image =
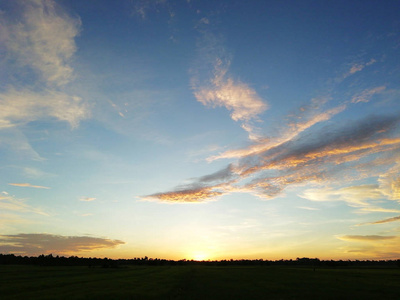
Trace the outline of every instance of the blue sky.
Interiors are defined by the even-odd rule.
[[[400,186],[399,83],[400,67],[399,4],[395,1],[145,1],[4,1],[0,2],[1,77],[0,90],[0,252],[25,255],[52,254],[123,258],[148,256],[175,259],[263,258],[268,259],[293,258],[306,256],[328,259],[393,259],[399,256]]]

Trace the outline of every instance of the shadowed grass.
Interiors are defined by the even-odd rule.
[[[312,268],[274,267],[232,267],[182,266],[141,266],[112,269],[77,267],[4,266],[0,266],[0,291],[1,299],[399,299],[400,291],[400,269],[348,269],[344,268],[332,269],[318,269],[314,272]]]

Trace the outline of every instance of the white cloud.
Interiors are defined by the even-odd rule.
[[[20,1],[21,13],[18,19],[8,18],[3,15],[1,22],[3,26],[2,34],[3,38],[2,40],[9,51],[11,57],[16,58],[19,65],[23,67],[29,67],[35,72],[47,83],[59,86],[67,83],[72,79],[73,73],[73,68],[69,65],[69,61],[75,52],[76,48],[74,38],[78,35],[80,26],[80,20],[69,16],[53,1],[37,0]]]
[[[370,185],[351,186],[338,189],[329,188],[329,187],[317,189],[308,189],[299,196],[312,201],[322,202],[331,201],[345,201],[348,205],[357,207],[364,206],[369,206],[368,200],[374,200],[382,198],[384,196],[380,190],[378,185]]]
[[[48,213],[45,212],[39,208],[34,207],[26,203],[26,201],[22,199],[19,199],[13,196],[8,195],[4,196],[0,196],[0,210],[3,211],[10,211],[22,213],[33,213],[48,216]]]
[[[73,128],[78,126],[79,121],[89,116],[88,106],[84,103],[80,97],[75,96],[71,96],[62,92],[47,89],[40,92],[34,92],[28,89],[18,90],[10,89],[4,93],[0,93],[0,129],[8,128],[40,119],[51,117],[59,120],[68,122]]]
[[[252,121],[260,121],[258,116],[267,110],[268,106],[252,87],[238,80],[234,80],[228,73],[231,62],[230,55],[226,52],[219,39],[208,31],[204,31],[198,30],[203,33],[198,51],[199,53],[199,59],[198,68],[192,72],[196,74],[191,79],[194,94],[197,100],[205,106],[218,107],[224,107],[230,111],[232,120],[242,122],[241,127],[249,133],[249,138],[256,141],[259,137],[256,133],[257,129],[252,123]]]
[[[400,163],[398,163],[392,167],[388,172],[380,176],[378,180],[381,187],[382,193],[386,195],[390,200],[395,200],[399,202],[400,204]]]
[[[72,94],[66,90],[67,86],[74,78],[74,71],[71,65],[71,60],[76,51],[75,38],[78,34],[80,29],[80,20],[67,14],[55,1],[33,0],[17,2],[18,8],[17,13],[12,12],[0,14],[1,41],[7,52],[3,64],[6,72],[10,74],[10,81],[5,89],[0,92],[0,129],[3,129],[45,118],[54,118],[61,121],[66,121],[73,127],[78,126],[79,121],[89,116],[88,108],[79,96]]]

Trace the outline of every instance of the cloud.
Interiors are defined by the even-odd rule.
[[[0,91],[0,129],[8,128],[45,118],[54,118],[61,121],[66,121],[73,127],[78,127],[79,121],[89,116],[88,107],[79,96],[69,94],[67,85],[74,79],[74,71],[71,65],[72,58],[76,51],[75,38],[79,32],[81,23],[78,18],[69,16],[55,1],[37,1],[17,1],[18,9],[14,12],[2,13],[0,17],[1,31],[1,43],[5,46],[6,54],[4,62],[5,71],[9,74],[9,82],[5,83],[6,88]]]
[[[209,88],[200,88],[195,90],[195,96],[198,101],[205,105],[209,105],[214,107],[218,106],[222,106],[232,111],[231,118],[236,121],[249,121],[261,113],[266,110],[267,106],[261,99],[254,90],[247,85],[241,82],[234,82],[233,79],[229,78],[225,80],[217,74],[215,79],[212,81],[214,85]],[[221,73],[226,71],[217,71]]]
[[[147,17],[148,12],[157,11],[159,7],[164,5],[167,4],[167,0],[136,0],[134,4],[132,11],[132,14],[135,15],[140,16],[144,21]]]
[[[355,73],[362,71],[364,68],[373,64],[377,62],[376,61],[375,59],[371,59],[369,62],[365,63],[357,63],[353,64],[348,72],[348,73],[345,74],[344,77],[347,77],[354,74]]]
[[[287,129],[283,132],[279,134],[279,137],[275,138],[266,138],[253,145],[244,149],[234,150],[229,150],[218,155],[210,157],[208,161],[227,158],[240,158],[261,153],[277,147],[295,138],[300,134],[314,125],[328,120],[332,118],[335,115],[343,111],[347,107],[344,105],[343,105],[327,110],[326,112],[316,113],[306,117],[306,120],[301,120],[295,123],[290,123]]]
[[[42,210],[42,209],[34,207],[26,203],[26,201],[22,199],[18,199],[13,196],[7,195],[9,194],[4,194],[4,196],[0,195],[0,210],[3,211],[10,211],[24,213],[33,213],[42,215],[46,216],[50,215]]]
[[[210,182],[221,181],[225,181],[231,179],[234,174],[233,171],[233,166],[234,165],[230,164],[225,168],[212,174],[207,175],[199,178],[199,182],[204,182],[202,183]]]
[[[23,255],[56,254],[71,254],[79,252],[83,252],[97,250],[107,248],[113,248],[126,243],[120,240],[115,240],[85,236],[69,236],[55,235],[43,233],[39,234],[20,234],[12,235],[0,235],[0,252],[5,253],[11,253]]]
[[[216,197],[223,196],[224,192],[217,190],[213,187],[193,187],[185,189],[162,193],[158,193],[142,197],[142,199],[147,201],[156,200],[161,202],[180,203],[196,203],[208,201],[215,199]]]
[[[366,223],[360,224],[363,225],[367,225],[382,224],[392,222],[400,221],[400,216],[396,216],[396,217],[389,218],[377,221]]]
[[[11,128],[0,130],[0,145],[5,147],[9,149],[13,156],[20,158],[32,160],[37,161],[42,161],[46,158],[41,157],[39,153],[35,150],[29,142],[28,138],[19,130],[16,128],[9,127]],[[1,125],[0,128],[1,129]]]
[[[0,94],[0,129],[7,128],[45,118],[53,118],[67,122],[74,128],[78,126],[80,120],[87,118],[89,115],[88,105],[78,96],[71,96],[63,92],[50,89],[45,89],[39,92],[28,89],[15,90],[14,88],[11,88]]]
[[[365,102],[369,102],[373,95],[380,93],[386,89],[386,87],[384,86],[380,86],[371,89],[367,89],[362,92],[361,93],[354,96],[353,97],[351,101],[353,103]]]
[[[374,200],[378,199],[383,198],[383,195],[379,188],[379,186],[371,184],[371,185],[350,186],[338,189],[335,189],[327,187],[318,189],[308,189],[301,194],[300,196],[306,199],[313,201],[323,202],[328,201],[345,201],[348,205],[357,207],[362,206],[369,206],[368,200]]]
[[[400,202],[400,164],[397,160],[395,165],[386,173],[385,174],[381,174],[379,179],[378,180],[379,183],[382,188],[382,192],[391,200],[395,200]]]
[[[38,189],[50,189],[50,187],[41,186],[33,185],[29,183],[9,183],[9,185],[21,187],[40,188]]]
[[[376,212],[393,213],[400,213],[400,210],[398,209],[388,209],[377,207],[364,207],[359,210],[361,212]]]
[[[96,198],[92,197],[84,197],[80,198],[80,201],[86,201],[87,202],[96,200]]]
[[[400,146],[400,138],[396,136],[400,117],[395,115],[370,116],[361,120],[345,123],[338,126],[321,127],[317,130],[297,134],[291,139],[283,142],[278,137],[278,141],[265,141],[265,146],[260,142],[258,151],[253,154],[248,154],[235,163],[231,164],[217,172],[194,179],[190,186],[170,192],[154,194],[149,197],[160,201],[183,202],[198,202],[235,192],[248,192],[265,199],[270,199],[282,194],[287,187],[309,184],[316,184],[333,180],[349,182],[363,178],[385,176],[380,179],[387,184],[387,188],[383,189],[382,185],[372,185],[352,186],[336,190],[327,188],[323,189],[309,189],[301,196],[314,201],[344,201],[353,207],[369,207],[369,201],[385,198],[386,193],[392,193],[393,197],[397,197],[397,190],[398,176],[394,168],[389,175],[381,170],[393,166],[398,161]]]
[[[8,49],[10,57],[17,60],[17,62],[20,66],[29,68],[37,74],[46,83],[58,86],[64,85],[72,79],[73,75],[73,70],[69,62],[76,50],[74,38],[78,35],[81,23],[79,19],[70,17],[53,1],[37,1],[30,0],[26,1],[20,1],[20,13],[17,17],[13,16],[1,15],[2,33],[2,41]]]
[[[30,167],[24,167],[23,170],[24,175],[31,178],[38,178],[53,177],[56,175],[49,173],[48,173],[36,168]]]
[[[192,70],[193,75],[191,82],[194,95],[199,102],[206,106],[215,107],[224,107],[231,112],[231,118],[235,121],[240,121],[243,129],[249,133],[249,139],[256,140],[260,137],[256,134],[257,129],[252,122],[259,122],[259,115],[263,113],[268,107],[255,90],[245,83],[238,80],[234,80],[229,74],[229,69],[231,62],[231,55],[227,53],[219,39],[208,30],[202,29],[198,29],[202,33],[202,37],[199,42],[200,46],[198,50],[199,56],[196,70]],[[201,25],[208,26],[209,22],[201,22]]]
[[[320,209],[311,207],[307,207],[301,206],[303,207],[297,207],[300,209],[309,210],[313,211],[317,211]]]
[[[396,239],[398,237],[394,236],[390,236],[374,235],[344,235],[346,236],[341,236],[337,238],[346,241],[353,241],[358,242],[356,241],[367,242],[372,242],[386,240]]]

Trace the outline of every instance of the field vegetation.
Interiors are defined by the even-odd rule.
[[[0,291],[1,299],[164,299],[306,299],[399,299],[400,291],[400,268],[396,265],[383,263],[374,265],[330,266],[313,263],[299,263],[300,259],[289,264],[262,264],[237,264],[232,263],[223,265],[210,262],[201,262],[181,261],[181,263],[160,265],[142,264],[120,265],[107,264],[64,266],[58,265],[0,264]]]

